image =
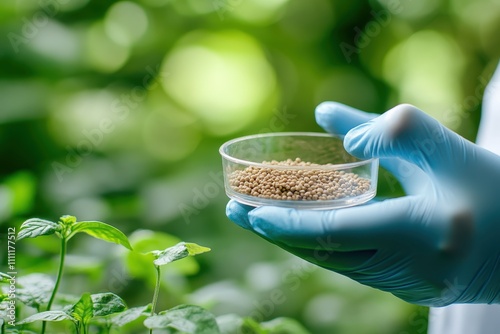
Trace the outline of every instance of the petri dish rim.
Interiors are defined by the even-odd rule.
[[[327,170],[338,169],[347,169],[361,166],[372,163],[376,158],[372,158],[365,160],[357,159],[361,161],[347,163],[327,165],[311,166],[290,166],[272,165],[255,162],[250,161],[233,157],[224,151],[231,145],[239,142],[259,138],[284,136],[295,137],[303,136],[306,137],[328,137],[340,139],[342,138],[328,133],[312,132],[279,132],[277,133],[267,133],[251,135],[236,138],[228,141],[221,145],[219,152],[223,158],[234,163],[250,166],[265,168],[269,168],[278,169],[301,170],[314,170],[323,169]]]

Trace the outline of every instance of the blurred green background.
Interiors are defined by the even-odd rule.
[[[370,112],[382,112],[401,102],[413,103],[467,138],[474,140],[480,116],[482,94],[500,56],[500,0],[381,0],[377,1],[303,0],[148,0],[129,1],[93,0],[13,0],[0,3],[0,201],[1,245],[6,239],[7,226],[19,226],[24,219],[34,216],[54,220],[64,214],[73,214],[80,220],[101,220],[114,225],[137,240],[147,240],[150,229],[211,247],[213,251],[167,276],[161,302],[166,307],[185,301],[207,306],[216,314],[232,312],[262,320],[283,316],[295,317],[313,333],[425,333],[428,309],[407,304],[388,294],[364,287],[336,274],[310,266],[229,222],[225,215],[226,198],[222,185],[219,146],[229,139],[246,134],[280,131],[322,131],[314,122],[314,107],[324,100],[339,101]],[[71,246],[69,266],[62,292],[110,290],[120,294],[132,307],[148,303],[152,289],[148,274],[132,273],[114,246],[79,236]],[[18,268],[24,273],[54,270],[58,243],[47,237],[18,243]],[[380,197],[401,196],[400,189],[388,173],[380,173]],[[6,264],[5,249],[0,250],[0,264]],[[55,259],[41,260],[44,254],[53,254]]]

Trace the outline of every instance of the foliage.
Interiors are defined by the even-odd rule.
[[[99,333],[117,329],[123,332],[123,327],[143,317],[143,325],[152,334],[154,329],[162,329],[164,333],[222,334],[215,316],[201,306],[184,304],[156,313],[155,311],[161,286],[160,267],[185,258],[208,252],[210,248],[187,242],[180,242],[175,245],[162,250],[153,250],[143,254],[143,256],[153,256],[149,263],[156,268],[157,275],[152,304],[128,308],[124,300],[113,292],[104,292],[93,294],[86,292],[81,295],[76,302],[69,304],[60,298],[57,302],[58,310],[51,310],[51,305],[55,298],[59,284],[62,280],[62,274],[66,252],[65,244],[77,233],[84,232],[96,238],[121,245],[132,251],[128,238],[119,230],[102,222],[78,222],[75,216],[62,216],[58,223],[40,219],[28,219],[20,227],[17,240],[40,237],[55,234],[62,240],[60,266],[55,284],[49,275],[41,273],[34,273],[16,278],[4,273],[0,273],[0,283],[7,284],[16,279],[19,286],[15,291],[15,300],[21,302],[25,307],[16,306],[15,311],[25,314],[25,308],[35,309],[36,312],[13,324],[9,324],[9,332],[29,333],[36,322],[42,322],[41,333],[46,332],[47,324],[63,322],[70,323],[76,334],[92,334],[91,326],[95,327]],[[265,333],[279,333],[302,334],[282,325],[273,326],[263,323],[261,327],[269,329]],[[0,311],[7,310],[10,304],[11,295],[1,293]],[[0,334],[5,332],[5,322],[0,323]],[[70,329],[66,328],[65,332],[69,333]],[[46,305],[45,310],[40,310]]]
[[[17,236],[17,240],[21,240],[25,238],[33,238],[55,234],[61,239],[60,261],[56,281],[54,287],[50,289],[50,284],[46,284],[52,292],[48,301],[46,311],[50,311],[59,287],[61,281],[65,259],[67,246],[67,242],[75,235],[82,232],[86,233],[98,239],[122,245],[130,250],[132,249],[127,238],[122,232],[110,225],[101,222],[93,221],[89,221],[77,222],[76,217],[67,215],[61,217],[58,223],[36,218],[26,220],[21,226]],[[85,334],[87,325],[91,317],[87,318],[81,318],[86,315],[80,312],[70,313],[78,327],[82,327]],[[34,295],[29,301],[29,306],[33,306],[33,302],[38,302],[35,306],[39,310],[39,302],[44,302],[39,297],[38,301]],[[87,310],[82,306],[87,301],[82,299],[76,305],[78,310]],[[44,322],[40,333],[44,334],[46,323]],[[41,292],[43,297],[43,289],[39,290],[35,288],[35,291]],[[61,320],[58,316],[56,322]],[[34,285],[41,285],[38,282]],[[51,316],[51,313],[45,315]],[[31,285],[28,282],[27,286]]]

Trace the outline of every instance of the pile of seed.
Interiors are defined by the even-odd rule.
[[[330,200],[356,196],[360,195],[366,192],[370,189],[370,180],[360,177],[356,174],[342,171],[323,169],[310,169],[315,166],[321,167],[330,166],[332,164],[322,165],[302,161],[299,157],[294,160],[290,159],[283,161],[264,161],[263,164],[274,166],[307,166],[307,169],[281,169],[250,166],[242,170],[234,171],[230,176],[229,181],[232,188],[237,192],[247,195],[263,198],[282,200]]]

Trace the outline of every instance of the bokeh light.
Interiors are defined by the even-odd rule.
[[[463,73],[464,61],[464,56],[455,42],[447,36],[437,31],[428,30],[415,33],[389,51],[384,63],[384,71],[386,79],[399,91],[398,101],[406,101],[426,111],[446,125],[453,127],[451,116],[447,111],[456,101],[460,101],[461,93],[460,79]]]
[[[224,135],[238,131],[247,125],[254,119],[263,105],[275,92],[276,79],[274,73],[257,42],[249,36],[243,33],[235,31],[224,31],[215,33],[196,31],[184,37],[165,59],[162,71],[169,73],[170,77],[162,83],[167,93],[180,105],[198,115],[211,132],[218,135]]]
[[[130,51],[128,46],[122,45],[111,39],[107,33],[103,22],[95,22],[88,28],[86,36],[85,53],[87,62],[93,69],[104,72],[114,72],[123,66],[129,57]]]
[[[243,0],[237,2],[239,5],[238,10],[234,10],[234,17],[246,22],[257,25],[268,25],[278,20],[284,14],[287,3],[292,0],[277,0],[273,1],[261,0]]]
[[[50,116],[50,123],[57,140],[67,145],[74,146],[81,145],[82,148],[88,149],[94,151],[101,151],[105,145],[105,137],[111,136],[116,128],[118,123],[121,122],[120,115],[112,106],[116,105],[118,97],[106,90],[89,90],[79,92],[74,94],[70,94],[65,97],[60,96],[53,101],[53,108]]]
[[[148,26],[148,18],[144,10],[138,4],[127,1],[122,1],[116,3],[111,6],[106,14],[105,21],[104,19],[105,30],[108,36],[115,42],[125,46],[129,46],[136,42],[146,33]]]
[[[37,35],[37,38],[32,41],[31,46],[36,53],[58,63],[75,66],[81,61],[82,44],[81,35],[76,31],[66,26],[54,21],[48,20],[46,25],[41,29]]]

